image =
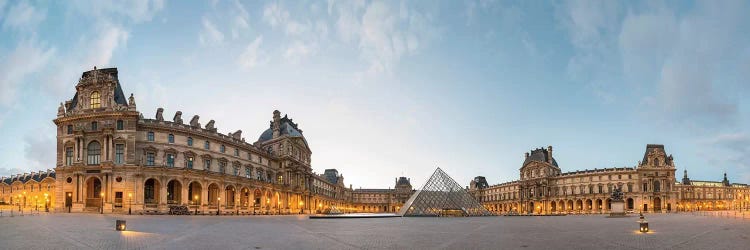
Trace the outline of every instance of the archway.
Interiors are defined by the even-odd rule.
[[[253,206],[259,210],[262,203],[262,193],[259,189],[255,189],[253,193]]]
[[[653,203],[654,209],[653,207],[654,212],[660,212],[661,210],[661,199],[659,197],[655,197],[653,201]]]
[[[591,199],[587,199],[586,202],[586,211],[590,213],[593,208],[593,201]]]
[[[632,198],[628,198],[627,201],[627,209],[632,210],[634,209],[634,200]]]
[[[152,178],[149,178],[144,184],[144,204],[149,205],[157,205],[159,202],[159,192],[160,188],[159,183],[158,181]]]
[[[209,206],[215,207],[218,206],[219,198],[219,188],[217,184],[213,183],[209,185],[208,190],[208,202]]]
[[[596,202],[596,210],[599,212],[601,212],[603,208],[602,204],[603,204],[602,200],[601,199],[597,199]]]
[[[167,204],[180,204],[182,200],[182,186],[180,182],[176,180],[172,180],[168,182],[167,187]]]
[[[202,189],[201,184],[197,181],[193,181],[189,183],[188,192],[188,198],[191,199],[191,204],[196,205],[200,205],[201,203],[201,195]]]
[[[576,205],[575,210],[577,211],[581,211],[583,208],[583,201],[579,199],[579,200],[576,201]]]
[[[226,207],[227,208],[233,208],[235,204],[235,187],[231,185],[227,185],[225,189],[225,197],[226,203],[225,201]]]
[[[100,179],[97,177],[90,177],[86,182],[86,207],[94,207],[98,208],[101,207],[102,199],[101,198],[102,187]]]
[[[573,201],[572,200],[568,200],[568,204],[567,208],[568,206],[567,210],[569,211],[573,211],[574,207]]]
[[[553,201],[550,205],[551,205],[551,211],[554,212],[558,212],[556,211],[557,205],[557,203]]]
[[[241,189],[240,204],[241,208],[243,209],[247,209],[249,206],[250,196],[250,192],[248,188],[244,187]]]
[[[608,198],[605,200],[606,206],[606,210],[609,210],[607,211],[611,210],[611,200],[612,199]]]

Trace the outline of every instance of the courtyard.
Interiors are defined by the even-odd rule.
[[[80,214],[43,214],[10,217],[5,214],[0,220],[0,249],[7,249],[741,249],[750,244],[750,219],[720,217],[715,214],[708,216],[690,214],[647,214],[652,231],[646,234],[637,233],[637,217],[617,218],[604,218],[600,215],[536,217],[514,217],[394,218],[366,219],[309,219],[305,216],[157,216]],[[115,219],[127,219],[127,231],[119,232],[114,230]]]

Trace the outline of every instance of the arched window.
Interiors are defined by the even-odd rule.
[[[100,143],[96,141],[93,141],[88,144],[87,151],[87,161],[88,165],[96,165],[100,163],[101,147]]]
[[[99,93],[100,92],[95,91],[91,93],[90,98],[90,108],[100,108],[101,101],[101,97]]]

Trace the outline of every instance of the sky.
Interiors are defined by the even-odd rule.
[[[179,110],[185,118],[200,115],[202,121],[215,120],[218,131],[225,134],[240,129],[247,141],[255,141],[267,127],[276,108],[299,124],[311,148],[313,171],[336,168],[354,188],[393,188],[396,176],[409,176],[417,189],[438,166],[463,185],[480,174],[492,185],[518,179],[524,153],[535,148],[553,146],[553,153],[563,172],[598,168],[635,166],[643,156],[647,144],[664,144],[666,151],[674,156],[679,180],[686,168],[692,179],[720,181],[725,171],[731,182],[750,183],[750,104],[746,101],[750,91],[750,3],[746,1],[244,1],[179,1],[151,0],[99,1],[0,1],[0,176],[55,168],[55,116],[60,103],[73,97],[80,73],[96,68],[117,67],[125,94],[134,94],[138,110],[151,119],[160,106],[168,118]]]

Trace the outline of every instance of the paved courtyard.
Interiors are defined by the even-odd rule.
[[[370,219],[324,219],[310,220],[303,216],[128,216],[88,214],[46,214],[9,218],[7,214],[0,218],[0,249],[746,249],[750,244],[750,219],[726,218],[685,214],[646,215],[654,232],[647,234],[637,233],[637,217],[609,219],[599,215],[548,217],[483,217],[461,218],[392,218]],[[128,231],[118,232],[114,230],[115,219],[127,219]]]

